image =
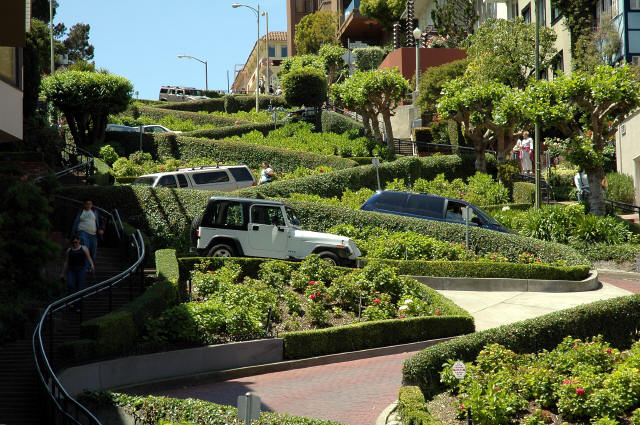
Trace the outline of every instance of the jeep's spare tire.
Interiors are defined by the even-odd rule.
[[[203,217],[202,213],[201,214],[197,216],[192,220],[190,236],[191,240],[191,245],[196,248],[198,239],[197,232],[201,224]]]

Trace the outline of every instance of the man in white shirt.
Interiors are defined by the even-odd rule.
[[[586,200],[590,194],[590,189],[587,174],[582,171],[584,170],[580,167],[577,174],[574,177],[574,183],[577,189],[578,197],[578,202],[582,202],[584,198]]]

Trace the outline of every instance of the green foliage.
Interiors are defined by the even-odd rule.
[[[434,8],[431,12],[431,19],[433,20],[435,29],[445,42],[445,47],[455,48],[465,41],[469,35],[473,33],[475,25],[479,16],[475,9],[473,1],[469,0],[457,0],[455,1],[438,1],[434,2]]]
[[[617,201],[630,204],[634,204],[635,192],[633,184],[633,180],[631,176],[624,174],[620,174],[615,172],[607,173],[606,177],[607,181],[606,198]]]
[[[88,405],[95,409],[101,408],[110,410],[116,407],[122,409],[140,423],[147,424],[204,425],[239,425],[238,413],[235,407],[227,405],[222,405],[195,399],[179,399],[151,396],[135,396],[124,394],[104,392],[86,392],[80,396],[81,403]],[[256,425],[341,425],[335,422],[264,411],[260,414],[260,419],[251,422]]]
[[[389,31],[394,22],[398,21],[406,6],[406,1],[400,0],[362,0],[360,4],[359,10],[362,15],[368,17],[373,18],[382,24],[385,30]]]
[[[155,256],[156,274],[159,279],[167,280],[175,284],[179,281],[180,276],[178,263],[175,250],[170,249],[155,250]]]
[[[382,62],[386,54],[385,50],[378,46],[367,46],[369,47],[358,48],[354,48],[352,51],[355,57],[355,63],[356,69],[363,71],[376,70]]]
[[[584,254],[592,261],[613,261],[617,263],[628,262],[635,262],[640,254],[640,245],[636,243],[625,243],[613,245],[600,242],[602,243],[587,244],[589,245],[584,246]]]
[[[526,203],[532,205],[534,201],[535,197],[535,184],[526,182],[514,182],[513,187],[513,201],[516,203]]]
[[[593,13],[598,1],[593,0],[552,0],[552,7],[558,7],[562,15],[566,20],[566,25],[569,30],[571,38],[571,50],[572,54],[576,54],[576,43],[581,37],[589,32],[592,25]]]
[[[173,122],[188,123],[189,121],[195,126],[192,130],[199,128],[206,127],[211,128],[229,126],[234,126],[237,120],[230,116],[221,116],[210,114],[155,107],[143,106],[136,106],[127,111],[127,115],[131,114],[135,120],[140,117],[151,119],[153,123],[161,123],[163,119],[167,119]],[[181,121],[175,121],[176,118]],[[180,102],[183,103],[191,103],[189,102]],[[138,114],[140,116],[134,116]]]
[[[53,105],[61,110],[65,116],[74,139],[78,146],[87,146],[97,141],[103,141],[108,115],[118,113],[125,110],[130,100],[133,87],[131,83],[123,77],[101,73],[74,71],[60,71],[43,79],[42,84],[42,93]]]
[[[287,104],[299,106],[303,105],[316,107],[321,105],[325,100],[327,96],[327,80],[323,70],[309,67],[302,67],[304,68],[295,69],[284,75],[281,82]]]
[[[64,41],[65,52],[68,56],[70,62],[74,63],[80,61],[87,61],[93,59],[94,55],[94,46],[89,43],[89,38],[90,24],[76,23],[69,30],[68,36]]]
[[[318,56],[314,54],[297,54],[297,55],[288,57],[284,59],[281,64],[280,70],[279,77],[282,78],[288,73],[294,70],[311,67],[317,69],[324,69],[326,65],[323,57]]]
[[[331,44],[324,44],[319,48],[318,56],[323,59],[326,69],[327,82],[329,87],[343,77],[346,72],[348,76],[348,69],[343,57],[348,50],[339,45]]]
[[[568,335],[584,339],[600,335],[614,347],[620,348],[629,347],[635,334],[635,330],[640,323],[640,296],[634,295],[593,303],[504,326],[463,336],[424,350],[406,361],[403,368],[403,380],[405,384],[419,385],[426,398],[443,391],[443,387],[438,376],[443,364],[449,359],[472,361],[488,343],[497,343],[517,353],[532,353],[545,349],[550,350],[559,344]],[[540,377],[533,382],[541,382]]]
[[[337,35],[337,17],[333,13],[323,12],[316,12],[311,14],[305,15],[295,27],[294,43],[298,54],[317,54],[321,46],[325,44],[338,44]]]
[[[433,418],[426,409],[426,405],[424,396],[418,387],[414,386],[405,386],[400,388],[398,396],[398,412],[403,424],[410,425],[434,425],[441,424],[441,422]]]
[[[323,109],[321,118],[322,128],[322,133],[330,133],[328,132],[339,134],[347,133],[359,136],[362,136],[364,131],[363,124],[355,120],[335,112]]]
[[[118,159],[118,154],[112,146],[109,145],[105,145],[100,148],[99,153],[101,159],[110,166],[112,166],[114,162]]]
[[[498,81],[508,86],[523,89],[529,80],[535,77],[535,23],[525,23],[521,17],[512,20],[496,19],[488,19],[467,39],[467,53],[471,61],[467,69],[467,74],[470,80]],[[556,35],[553,29],[546,27],[540,27],[540,70],[549,68],[556,53],[554,45]]]
[[[340,198],[337,197],[325,198],[318,195],[293,193],[290,195],[290,199],[298,202],[315,203],[336,206],[347,207],[345,208],[359,209],[365,201],[371,197],[374,193],[374,191],[370,189],[365,188],[354,192],[347,188]]]
[[[240,111],[248,112],[255,108],[255,96],[243,95],[225,95],[225,97],[187,102],[163,102],[159,105],[156,105],[157,108],[180,111],[200,112],[205,111],[209,113],[214,112],[225,112],[231,114]],[[287,106],[283,96],[259,95],[259,103],[260,109],[265,109],[270,105],[277,107],[283,107]],[[233,103],[233,106],[228,108],[226,105]]]
[[[618,59],[620,50],[622,46],[616,23],[610,12],[603,11],[600,16],[598,31],[584,31],[580,36],[577,41],[572,42],[572,57],[573,69],[577,71],[590,72],[600,65],[608,65],[613,66]]]
[[[428,68],[420,77],[420,87],[418,101],[422,113],[431,112],[435,110],[435,106],[441,95],[442,88],[445,83],[459,77],[463,76],[469,63],[469,59],[462,59],[454,61],[435,67]]]

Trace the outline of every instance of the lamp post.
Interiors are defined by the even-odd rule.
[[[259,112],[259,73],[260,51],[260,8],[258,3],[257,9],[251,6],[243,4],[235,3],[231,5],[233,8],[244,7],[251,9],[256,15],[257,21],[257,30],[256,53],[256,71],[255,90],[255,94],[256,112]]]
[[[422,35],[422,32],[418,26],[413,31],[413,35],[416,41],[416,69],[415,88],[416,94],[419,90],[420,70],[420,39]]]
[[[197,60],[205,65],[205,90],[208,91],[208,76],[207,61],[205,61],[195,57],[188,55],[180,54],[176,56],[179,58],[185,58]]]
[[[265,16],[266,22],[266,32],[265,36],[266,42],[266,49],[265,55],[267,62],[266,80],[265,84],[265,88],[268,94],[272,94],[269,92],[270,82],[270,73],[269,43],[269,33],[268,20],[269,20],[267,11],[263,11],[261,16]]]
[[[535,139],[534,144],[535,168],[535,210],[540,209],[541,205],[541,172],[540,167],[541,163],[540,158],[541,154],[540,149],[541,149],[540,136],[540,120],[537,116],[535,121],[534,136]],[[535,66],[536,80],[540,80],[540,55],[539,36],[541,15],[540,0],[535,0],[536,25],[535,28]]]
[[[50,22],[50,74],[52,75],[55,71],[54,46],[54,37],[53,32],[54,34],[53,19],[53,0],[49,0]]]

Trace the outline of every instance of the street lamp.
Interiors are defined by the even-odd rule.
[[[207,61],[205,61],[195,57],[188,55],[180,54],[176,56],[179,58],[185,58],[197,60],[205,65],[205,90],[208,91],[208,76]]]
[[[541,172],[540,167],[541,163],[540,158],[541,154],[540,131],[540,120],[538,116],[536,116],[534,131],[534,136],[535,176],[534,180],[535,182],[535,209],[538,210],[541,206]],[[541,13],[540,0],[535,0],[536,25],[535,28],[535,66],[536,80],[540,80],[540,51],[539,38]]]
[[[54,34],[53,19],[53,1],[55,0],[49,0],[50,22],[50,71],[51,75],[54,74],[55,70],[54,47],[54,37],[53,32]]]
[[[258,91],[259,79],[259,72],[260,50],[260,8],[258,3],[257,9],[251,6],[243,4],[234,3],[232,6],[233,8],[244,7],[251,9],[256,15],[257,21],[257,30],[256,53],[256,69],[255,90],[255,94],[256,112],[260,111],[259,110],[259,95]]]
[[[268,17],[268,13],[267,11],[263,11],[261,15],[265,16],[266,22],[266,32],[265,36],[266,40],[266,51],[265,56],[267,60],[267,67],[265,87],[267,91],[268,94],[272,94],[269,92],[270,82],[270,77],[269,70],[270,66],[269,49],[269,44]]]
[[[422,32],[418,26],[413,31],[413,35],[416,41],[416,69],[415,88],[416,94],[419,90],[420,70],[420,51],[419,53],[420,45],[420,39],[422,35]]]

